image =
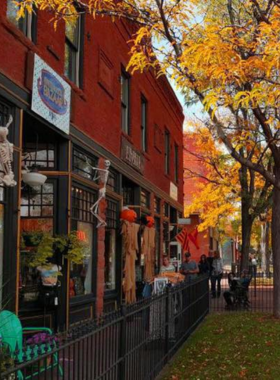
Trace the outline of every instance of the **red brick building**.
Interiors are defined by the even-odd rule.
[[[129,47],[127,43],[133,33],[134,25],[121,21],[113,23],[105,18],[93,20],[90,16],[81,16],[73,26],[66,26],[61,22],[55,31],[50,22],[52,15],[47,12],[36,14],[17,21],[11,0],[3,0],[0,5],[0,27],[2,50],[0,61],[0,124],[5,125],[12,114],[13,122],[10,128],[9,139],[14,145],[14,158],[13,167],[18,185],[13,188],[5,187],[1,193],[0,216],[0,277],[10,280],[1,293],[2,299],[8,298],[9,306],[18,312],[25,324],[41,324],[43,320],[46,325],[65,327],[79,320],[88,318],[122,301],[122,245],[119,230],[119,211],[127,204],[135,209],[140,217],[147,214],[155,217],[156,229],[156,271],[159,267],[162,254],[169,252],[170,224],[176,226],[178,217],[183,213],[183,171],[182,132],[183,116],[182,109],[167,79],[162,76],[157,81],[152,72],[131,76],[125,70],[129,57]],[[61,285],[57,291],[54,304],[46,305],[38,288],[38,273],[26,265],[27,251],[21,246],[21,235],[35,234],[38,230],[56,234],[66,234],[73,230],[78,230],[90,247],[87,259],[82,265],[72,265],[61,255],[54,259],[54,264],[62,267]],[[104,168],[104,159],[111,162],[106,201],[101,203],[100,214],[107,222],[106,228],[96,228],[96,219],[90,212],[90,207],[98,198],[99,183],[92,167]],[[30,169],[34,163],[47,178],[45,185],[31,187],[22,182],[22,162]],[[142,281],[143,258],[139,255],[136,268],[138,282]]]
[[[189,206],[192,202],[194,196],[199,192],[199,188],[198,184],[202,184],[206,181],[202,178],[197,177],[192,179],[190,173],[187,169],[202,176],[207,174],[204,167],[201,166],[201,162],[199,160],[195,155],[197,152],[196,144],[195,146],[193,138],[185,132],[184,137],[184,145],[186,148],[183,153],[184,171],[184,207]],[[193,258],[198,262],[202,254],[206,254],[207,256],[210,251],[218,250],[218,241],[215,229],[210,228],[205,231],[199,232],[198,237],[199,250],[190,242],[190,248]],[[191,219],[191,224],[186,226],[189,232],[193,231],[200,223],[199,210],[191,215],[184,215]]]

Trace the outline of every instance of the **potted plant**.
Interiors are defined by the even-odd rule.
[[[26,232],[22,233],[22,242],[21,247],[22,251],[29,252],[26,265],[27,264],[31,267],[46,266],[55,253],[63,255],[74,264],[82,264],[85,257],[86,257],[88,248],[85,242],[82,241],[78,238],[76,230],[66,235],[57,235],[54,237],[47,233],[40,231],[35,231],[30,233]]]
[[[49,261],[54,255],[54,245],[55,239],[48,233],[40,231],[36,231],[32,232],[23,232],[22,237],[21,250],[28,253],[25,260],[27,265],[33,268],[37,267],[41,265],[42,266],[47,265]]]

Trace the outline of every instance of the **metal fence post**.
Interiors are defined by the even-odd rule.
[[[118,379],[121,380],[125,380],[126,359],[126,329],[127,319],[126,315],[127,313],[127,309],[126,305],[122,305],[121,308],[121,315],[122,317],[120,329],[120,333],[119,352],[119,357],[120,361],[119,368],[119,374]]]
[[[165,362],[169,361],[168,360],[169,346],[169,320],[170,298],[171,294],[170,289],[168,286],[166,289],[166,293],[165,316]]]

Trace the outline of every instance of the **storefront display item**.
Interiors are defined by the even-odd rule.
[[[0,183],[2,183],[7,186],[10,187],[16,186],[16,182],[14,179],[14,174],[12,169],[13,153],[13,144],[10,143],[7,138],[9,131],[9,127],[13,121],[13,117],[10,115],[8,123],[4,126],[0,126],[0,160],[1,170]]]
[[[150,216],[146,216],[147,223],[147,227],[150,228],[154,227],[155,223],[155,222],[154,218]]]
[[[70,297],[74,297],[76,295],[75,290],[75,284],[73,279],[71,278],[70,277],[69,284],[69,295]]]
[[[137,215],[135,211],[134,210],[127,208],[129,207],[124,207],[121,212],[120,217],[120,219],[131,223],[135,223],[136,219],[137,219]]]
[[[163,278],[155,278],[154,281],[154,285],[153,294],[158,295],[163,293],[168,283],[168,278],[167,278],[161,277]]]
[[[136,283],[135,266],[135,262],[137,257],[137,253],[139,249],[138,244],[138,234],[140,226],[137,224],[133,223],[123,220],[122,225],[122,232],[124,245],[125,259],[124,275],[123,284],[123,288],[125,295],[125,300],[127,304],[132,303],[136,301]]]
[[[79,277],[73,277],[74,287],[75,294],[76,296],[81,295],[85,294],[84,293],[84,287],[82,281],[83,280]]]
[[[50,264],[48,265],[42,266],[38,266],[37,269],[39,272],[41,276],[42,285],[45,286],[53,287],[53,286],[57,285],[58,279],[58,275],[60,274],[61,266],[59,266],[55,264]]]
[[[171,284],[176,284],[185,280],[185,276],[177,272],[161,272],[161,274],[156,277],[159,278],[167,278]]]
[[[47,180],[47,176],[44,175],[39,173],[37,168],[34,168],[30,171],[22,173],[22,178],[23,182],[32,187],[38,186],[42,186],[46,181]]]
[[[155,251],[155,228],[153,227],[148,227],[148,225],[144,227],[142,238],[143,236],[142,242],[141,253],[144,254],[144,280],[148,282],[152,280],[154,276]]]
[[[92,170],[95,170],[96,174],[93,179],[95,181],[100,180],[102,186],[99,190],[99,193],[97,201],[93,204],[90,208],[91,213],[98,219],[97,228],[101,227],[105,227],[108,225],[107,224],[104,219],[103,220],[99,214],[99,206],[101,201],[106,198],[106,187],[109,175],[109,168],[111,164],[110,160],[105,160],[104,165],[105,163],[105,169],[97,168],[98,167],[93,167],[87,159],[88,164],[91,166]]]

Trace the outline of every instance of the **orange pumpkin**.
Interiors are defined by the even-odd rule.
[[[153,227],[155,223],[154,218],[150,216],[146,216],[147,223],[147,227],[149,228]]]
[[[127,208],[123,209],[120,215],[120,219],[125,220],[129,222],[135,223],[134,222],[136,221],[137,217],[137,215],[135,211],[131,209]]]

